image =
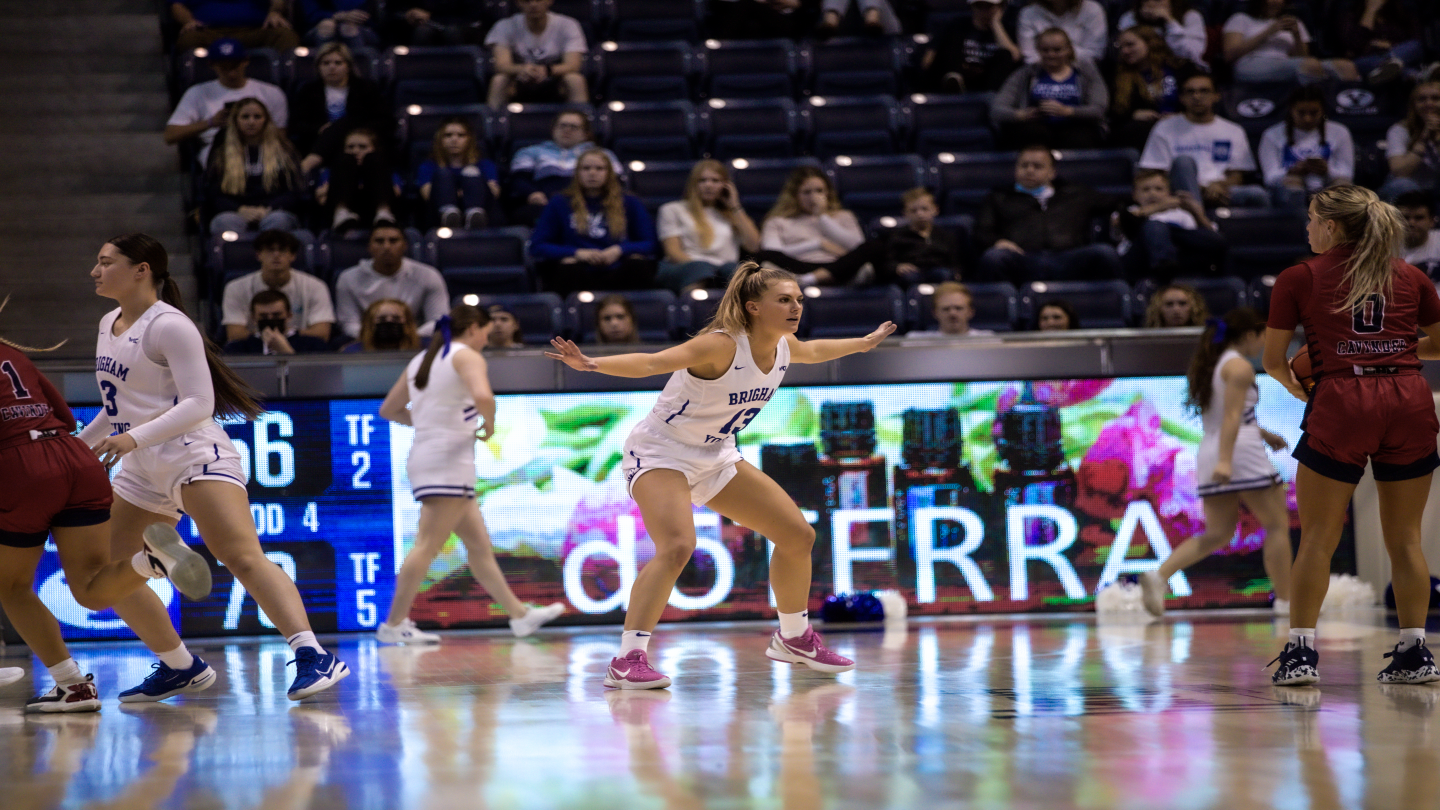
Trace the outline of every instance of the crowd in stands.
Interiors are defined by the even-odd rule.
[[[1437,188],[1440,161],[1440,21],[1424,0],[1334,0],[1291,6],[1280,0],[571,0],[180,0],[169,7],[178,100],[163,133],[193,177],[190,214],[208,260],[199,270],[228,352],[268,354],[416,349],[456,298],[475,296],[491,307],[494,348],[524,345],[520,300],[551,292],[569,308],[558,328],[600,343],[638,342],[652,313],[704,301],[748,258],[793,271],[806,289],[862,288],[902,296],[914,315],[908,337],[991,334],[970,321],[998,329],[1070,330],[1105,323],[1065,294],[1070,283],[1126,290],[1124,324],[1160,328],[1202,323],[1209,284],[1225,279],[1247,303],[1264,305],[1263,280],[1303,253],[1303,219],[1310,194],[1335,183],[1366,182],[1400,207],[1409,224],[1403,255],[1440,276]],[[784,54],[788,65],[724,76],[705,67],[746,42]],[[629,53],[677,54],[691,75],[632,75],[609,61]],[[513,257],[456,264],[442,241],[523,243]],[[1255,219],[1283,230],[1262,259],[1239,259],[1245,223]],[[828,131],[827,110],[887,111],[890,122]],[[825,72],[823,52],[893,54],[889,72],[856,61]],[[654,109],[682,113],[622,133],[623,115]],[[750,105],[752,126],[720,133],[720,111]],[[977,301],[1011,300],[1009,316],[977,315]],[[669,339],[704,319],[698,313],[670,324]],[[862,194],[850,179],[868,165],[873,178]],[[664,290],[670,307],[638,306]],[[405,74],[428,59],[447,68]],[[253,260],[223,243],[253,246]]]

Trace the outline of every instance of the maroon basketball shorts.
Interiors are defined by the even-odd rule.
[[[1440,466],[1436,442],[1440,427],[1432,394],[1424,377],[1416,373],[1362,376],[1339,373],[1320,379],[1310,399],[1302,425],[1303,434],[1292,454],[1297,461],[1326,477],[1354,484],[1361,480],[1368,459],[1377,481],[1403,481],[1427,475]]]
[[[73,436],[62,436],[23,441],[0,450],[0,545],[22,548],[33,548],[44,544],[52,527],[74,527],[94,525],[108,521],[112,502],[111,485],[105,469],[83,441]]]

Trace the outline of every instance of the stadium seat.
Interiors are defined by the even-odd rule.
[[[1302,214],[1284,210],[1242,209],[1218,209],[1214,217],[1220,233],[1230,242],[1228,273],[1250,280],[1263,275],[1275,275],[1310,254],[1305,232],[1305,219]]]
[[[464,105],[441,105],[427,106],[415,105],[403,112],[399,122],[400,136],[399,140],[403,147],[401,155],[408,160],[412,170],[430,155],[433,149],[433,139],[444,121],[453,117],[460,117],[468,120],[484,147],[487,132],[491,129],[488,119],[491,115],[490,107],[482,104]],[[494,155],[486,148],[484,157],[493,159]]]
[[[475,104],[482,101],[485,78],[485,62],[479,46],[462,45],[457,46],[423,47],[397,46],[385,52],[381,58],[382,69],[393,80],[393,94],[395,107],[402,110],[412,104],[427,105]]]
[[[975,312],[970,323],[973,328],[1002,332],[1013,331],[1019,318],[1019,294],[1014,286],[1006,282],[966,284],[972,295],[972,302]],[[932,299],[935,285],[921,284],[907,290],[907,321],[910,331],[935,331],[937,323],[933,313]]]
[[[821,96],[895,95],[899,88],[899,81],[903,67],[899,50],[890,40],[865,37],[836,38],[809,48],[810,74],[810,94]]]
[[[640,160],[648,161],[690,160],[696,158],[698,138],[696,109],[690,101],[633,102],[612,101],[601,108],[596,123],[596,130],[599,142],[613,150],[622,161]]]
[[[928,162],[934,185],[940,189],[937,197],[945,214],[974,214],[978,212],[984,199],[995,186],[1013,186],[1015,175],[1015,152],[996,152],[966,154],[942,153]]]
[[[1251,288],[1244,279],[1232,276],[1175,278],[1173,283],[1186,285],[1195,289],[1205,301],[1207,309],[1212,315],[1222,316],[1237,307],[1255,305]],[[1142,318],[1150,300],[1161,285],[1150,278],[1135,283],[1132,311],[1138,321]]]
[[[1111,149],[1107,150],[1063,150],[1058,152],[1057,177],[1071,183],[1082,184],[1102,193],[1128,196],[1132,192],[1135,166],[1139,159],[1138,153],[1132,149]]]
[[[707,325],[718,309],[723,294],[721,290],[696,289],[690,292],[688,296],[680,300],[682,330],[681,339],[696,334]]]
[[[994,135],[990,125],[990,104],[993,94],[977,93],[957,96],[913,94],[904,108],[910,132],[909,149],[927,157],[943,152],[982,152],[994,149]]]
[[[761,215],[770,208],[791,173],[801,166],[824,168],[817,159],[803,158],[754,160],[736,159],[729,162],[732,179],[740,193],[742,204],[753,217],[758,211]]]
[[[1132,309],[1131,288],[1123,280],[1104,281],[1032,282],[1021,289],[1019,316],[1023,322],[1028,322],[1038,307],[1049,299],[1063,299],[1073,307],[1082,328],[1125,328],[1130,326]]]
[[[825,171],[835,185],[843,206],[854,213],[862,223],[879,216],[899,214],[903,209],[900,196],[910,189],[924,184],[926,169],[924,162],[916,155],[897,155],[899,156],[838,157],[826,163]]]
[[[810,98],[807,113],[809,119],[810,147],[812,154],[824,158],[840,155],[894,155],[901,131],[899,107],[893,99],[885,96],[845,97],[830,97],[817,95]]]
[[[208,61],[208,51],[204,48],[196,48],[189,51],[177,52],[176,77],[182,90],[196,84],[213,80],[217,77]],[[280,54],[270,48],[254,48],[247,50],[249,61],[246,71],[247,77],[284,87],[286,83],[281,64]]]
[[[703,3],[696,0],[610,0],[613,4],[613,20],[610,36],[617,41],[642,41],[681,40],[693,43],[699,39],[700,25],[703,14]]]
[[[225,282],[260,269],[260,262],[254,251],[253,244],[257,232],[235,234],[235,239],[227,239],[222,236],[210,237],[207,247],[208,263],[212,280],[219,285],[211,288],[218,293]],[[316,261],[315,238],[309,231],[304,229],[291,232],[301,243],[301,250],[294,260],[293,267],[325,278],[323,272],[317,272],[314,266]]]
[[[554,337],[565,334],[564,303],[557,294],[546,292],[537,293],[477,295],[473,305],[485,309],[498,305],[515,316],[520,326],[523,342],[530,346],[546,345]],[[457,303],[464,303],[465,295],[456,296]]]
[[[1274,84],[1237,84],[1222,92],[1223,104],[1220,114],[1241,126],[1246,132],[1251,143],[1255,144],[1265,129],[1283,120],[1287,100],[1293,89],[1293,85],[1280,83]]]
[[[620,292],[631,304],[635,312],[638,331],[643,342],[667,342],[675,339],[684,325],[680,321],[681,311],[673,292],[661,289]],[[567,332],[577,343],[594,343],[596,331],[596,304],[609,293],[601,291],[580,291],[571,294],[566,298]]]
[[[731,99],[742,98],[794,98],[801,74],[800,53],[790,40],[777,40],[731,41],[707,40],[702,54],[703,70],[702,90],[705,97]]]
[[[653,162],[647,161],[631,161],[627,166],[630,192],[639,198],[652,213],[666,202],[681,199],[690,173],[694,165],[692,161]]]
[[[569,104],[532,104],[510,103],[505,109],[487,119],[487,140],[491,143],[494,154],[509,157],[518,149],[550,140],[555,117],[561,112],[569,110],[578,110],[593,119],[594,111],[589,105]]]
[[[281,75],[292,92],[318,76],[315,58],[316,49],[303,46],[280,55]],[[356,70],[361,77],[384,84],[387,79],[380,75],[377,66],[380,57],[374,51],[367,48],[360,48],[352,51],[352,59]]]
[[[1326,84],[1326,115],[1332,120],[1349,128],[1358,149],[1364,143],[1384,139],[1389,126],[1405,117],[1407,102],[1404,96],[1383,88],[1372,88],[1358,82],[1338,82]]]
[[[691,97],[691,80],[694,72],[690,55],[693,46],[683,41],[651,42],[607,42],[594,51],[592,59],[599,92],[595,94],[606,100],[645,101],[685,100]]]
[[[753,99],[731,99],[711,98],[701,109],[708,135],[707,152],[714,158],[724,160],[740,157],[749,158],[789,158],[795,155],[800,132],[800,118],[795,105],[789,98]]]
[[[1249,283],[1249,295],[1250,305],[1256,309],[1262,316],[1268,316],[1268,309],[1276,277],[1272,273],[1258,277]]]
[[[808,338],[832,338],[865,336],[887,320],[899,325],[904,323],[905,296],[898,287],[891,286],[877,287],[841,287],[807,288],[800,328],[801,335]]]
[[[423,261],[441,270],[451,294],[525,293],[533,290],[525,260],[525,248],[528,232],[523,228],[504,228],[475,232],[449,232],[447,228],[433,232],[425,241]]]
[[[344,236],[327,235],[316,244],[316,266],[325,269],[328,278],[334,280],[345,270],[357,265],[360,261],[370,258],[368,246],[368,231],[354,231],[350,235]],[[424,261],[424,236],[414,228],[403,229],[409,245],[407,257],[419,261]]]

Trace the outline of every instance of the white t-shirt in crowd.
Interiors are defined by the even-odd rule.
[[[1253,50],[1238,59],[1237,64],[1254,59],[1291,59],[1296,44],[1295,37],[1290,31],[1280,30],[1268,37]],[[1247,40],[1261,33],[1271,24],[1273,20],[1255,18],[1245,13],[1241,12],[1233,15],[1227,20],[1222,29],[1222,34],[1239,33]],[[1309,43],[1311,39],[1303,23],[1299,22],[1300,43]]]
[[[1057,15],[1038,3],[1027,5],[1019,11],[1016,42],[1026,63],[1031,64],[1038,63],[1039,57],[1035,42],[1040,34],[1052,27],[1061,28],[1070,37],[1077,59],[1088,59],[1098,63],[1106,56],[1109,40],[1109,27],[1104,7],[1095,0],[1083,0],[1069,14]]]
[[[708,206],[702,209],[714,232],[709,248],[700,245],[694,219],[684,200],[665,203],[658,211],[658,237],[662,240],[673,237],[681,238],[681,248],[691,259],[717,265],[735,263],[739,258],[739,249],[732,224],[716,209]]]
[[[1208,42],[1205,20],[1202,14],[1192,8],[1186,12],[1179,21],[1170,20],[1162,33],[1165,41],[1176,55],[1203,65],[1207,64],[1203,58]],[[1123,32],[1138,25],[1134,10],[1126,12],[1121,16],[1116,31]]]
[[[292,269],[290,282],[278,289],[289,298],[292,314],[292,322],[298,329],[305,329],[319,323],[334,323],[336,318],[331,297],[327,286],[323,281],[305,272]],[[232,280],[226,285],[223,292],[222,321],[224,325],[246,326],[250,324],[251,301],[257,293],[270,288],[264,283],[260,270]]]
[[[1284,122],[1273,125],[1263,133],[1258,146],[1258,157],[1266,185],[1278,184],[1291,167],[1301,161],[1312,158],[1321,158],[1328,163],[1331,178],[1354,178],[1355,156],[1353,140],[1348,127],[1333,121],[1326,121],[1324,125],[1326,138],[1325,143],[1321,143],[1319,130],[1294,131],[1294,144],[1287,144],[1286,126]]]
[[[167,122],[167,126],[174,125],[185,126],[208,120],[228,104],[249,97],[254,97],[264,103],[274,123],[283,130],[288,123],[288,103],[284,92],[275,85],[255,79],[247,79],[244,86],[234,89],[225,87],[216,80],[196,84],[187,89]],[[211,145],[220,128],[212,127],[200,133],[199,137],[203,145],[198,161],[202,166],[206,163]]]
[[[587,53],[588,49],[583,30],[577,20],[563,14],[548,13],[546,28],[538,35],[531,32],[526,24],[524,15],[518,13],[496,22],[484,40],[486,46],[504,45],[510,50],[516,63],[537,64],[551,64],[561,62],[568,52]]]
[[[1411,139],[1409,131],[1403,120],[1394,124],[1386,132],[1386,157],[1391,158],[1403,156],[1411,149]]]
[[[1440,230],[1431,230],[1426,241],[1418,247],[1411,249],[1402,245],[1402,257],[1406,262],[1429,272],[1435,265],[1440,264]]]
[[[1226,170],[1253,171],[1258,167],[1244,131],[1239,125],[1218,116],[1207,124],[1194,124],[1182,115],[1175,115],[1158,122],[1150,132],[1138,167],[1168,170],[1176,157],[1191,156],[1197,163],[1199,183],[1203,186],[1224,178]]]

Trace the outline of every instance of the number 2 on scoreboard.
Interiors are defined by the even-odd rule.
[[[356,469],[352,477],[352,489],[372,489],[372,482],[365,479],[370,469],[370,453],[366,451],[352,451],[351,462]]]

